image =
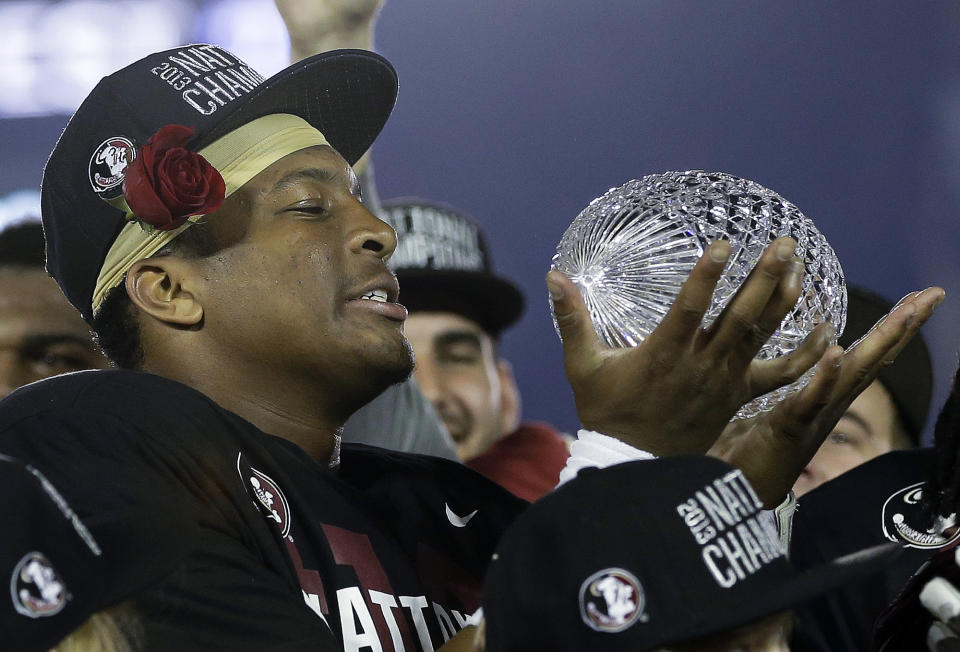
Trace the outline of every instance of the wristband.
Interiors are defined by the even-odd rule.
[[[574,478],[581,469],[588,468],[603,468],[617,464],[630,461],[656,459],[656,456],[648,452],[634,447],[618,439],[593,431],[580,429],[576,439],[570,446],[570,456],[567,460],[566,466],[560,471],[558,487]]]

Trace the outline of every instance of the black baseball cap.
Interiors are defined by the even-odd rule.
[[[917,332],[901,351],[892,365],[882,367],[877,377],[892,398],[913,445],[918,447],[927,420],[932,398],[933,386],[933,370],[929,351],[921,332]],[[893,303],[872,291],[853,284],[847,284],[848,302],[846,322],[843,334],[838,338],[838,343],[845,348],[852,345],[893,308]]]
[[[897,542],[906,548],[897,558],[886,564],[882,570],[854,586],[840,587],[835,591],[807,603],[797,612],[803,633],[831,649],[829,642],[842,649],[858,648],[871,638],[874,622],[887,604],[897,596],[909,578],[931,554],[960,541],[960,532],[950,535],[928,530],[930,524],[923,514],[922,489],[925,481],[935,473],[936,453],[932,448],[893,451],[872,459],[821,485],[800,497],[793,523],[791,561],[798,570],[813,569],[834,558],[887,541]]]
[[[960,538],[960,531],[951,538],[929,532],[929,519],[925,517],[921,498],[924,482],[935,473],[936,453],[931,447],[891,451],[872,459],[817,487],[798,499],[799,507],[793,521],[793,541],[794,561],[801,567],[812,566],[824,560],[888,540],[898,542],[906,547],[930,553]]]
[[[637,652],[727,631],[785,610],[879,568],[900,551],[898,545],[890,543],[858,552],[805,572],[796,571],[786,559],[770,512],[762,512],[760,502],[742,473],[718,459],[702,456],[684,456],[616,465],[602,470],[583,470],[578,477],[532,505],[504,534],[487,572],[483,602],[488,652],[505,652],[527,650]]]
[[[6,497],[0,512],[4,525],[4,533],[0,540],[0,579],[10,591],[0,607],[0,628],[5,648],[26,652],[49,650],[81,625],[93,614],[135,596],[138,592],[161,583],[173,573],[192,548],[196,523],[178,512],[159,513],[133,508],[81,520],[57,489],[36,468],[0,454],[0,494]],[[176,537],[168,536],[169,532],[178,532]]]
[[[519,319],[524,309],[524,298],[517,286],[494,272],[490,253],[483,234],[473,219],[451,206],[412,197],[405,197],[382,202],[380,217],[393,226],[398,236],[398,247],[388,263],[397,275],[401,290],[401,302],[411,311],[439,311],[456,313],[476,322],[488,333],[495,337]]]
[[[45,167],[41,189],[42,216],[47,245],[47,269],[85,319],[92,320],[92,293],[108,250],[126,222],[123,212],[106,202],[122,194],[123,169],[140,147],[163,126],[176,124],[195,129],[187,148],[194,152],[252,120],[280,112],[300,117],[323,133],[329,143],[352,165],[371,145],[393,109],[397,92],[397,75],[390,63],[376,53],[360,50],[333,50],[305,59],[266,79],[232,54],[214,45],[196,44],[154,53],[102,79],[79,107],[62,134]]]

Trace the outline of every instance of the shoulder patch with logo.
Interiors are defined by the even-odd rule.
[[[955,541],[960,537],[960,528],[949,537],[935,532],[929,532],[920,525],[922,488],[924,482],[919,482],[903,488],[892,495],[885,502],[882,509],[882,526],[886,538],[912,548],[925,549],[933,549],[942,547]]]
[[[237,470],[248,494],[254,499],[254,503],[267,519],[273,521],[280,532],[282,538],[287,538],[291,525],[291,513],[289,503],[283,492],[274,480],[260,471],[247,464],[242,453],[237,456]]]
[[[623,631],[638,621],[646,622],[648,618],[644,613],[645,599],[641,584],[630,572],[619,568],[608,568],[593,574],[581,584],[579,599],[581,616],[586,625],[597,631],[612,633]]]
[[[10,581],[10,591],[15,610],[26,617],[35,618],[53,616],[61,611],[69,598],[65,585],[56,572],[52,564],[42,553],[34,551],[23,556],[13,570]]]
[[[122,136],[115,136],[105,140],[96,148],[91,156],[88,166],[88,172],[89,180],[94,191],[98,193],[103,193],[117,187],[123,182],[125,168],[136,158],[136,149],[131,140]]]

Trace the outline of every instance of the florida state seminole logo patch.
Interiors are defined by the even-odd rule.
[[[136,149],[131,140],[121,136],[115,136],[105,140],[96,148],[91,156],[88,166],[88,176],[93,190],[100,194],[118,186],[123,182],[125,169],[136,158]]]
[[[930,532],[920,525],[921,519],[921,502],[923,481],[900,489],[888,498],[882,507],[882,526],[886,538],[911,548],[926,549],[940,548],[953,542],[960,538],[960,529],[948,537],[936,532]]]
[[[251,467],[252,474],[248,479],[250,489],[260,504],[267,518],[274,521],[281,533],[281,537],[287,537],[290,529],[290,509],[288,501],[280,488],[269,476]]]
[[[644,595],[640,582],[631,573],[619,568],[609,568],[593,574],[584,581],[580,588],[579,597],[581,617],[588,626],[596,631],[612,633],[623,631],[638,621],[646,622],[647,617],[643,612],[645,605]]]
[[[33,551],[27,554],[17,563],[11,576],[10,585],[11,596],[15,610],[22,615],[31,618],[52,616],[60,612],[66,604],[68,596],[65,585],[59,577],[50,561],[41,553]]]

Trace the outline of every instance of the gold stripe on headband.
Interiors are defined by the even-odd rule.
[[[272,114],[252,121],[227,134],[199,151],[210,164],[219,171],[225,182],[225,199],[262,171],[286,155],[312,146],[329,144],[321,132],[299,117],[288,114]],[[181,227],[170,231],[146,230],[136,221],[128,222],[110,247],[100,271],[92,299],[94,315],[98,312],[107,292],[121,283],[126,273],[134,263],[154,255],[203,216],[191,216]],[[126,212],[128,219],[136,219],[123,200],[113,204]]]

